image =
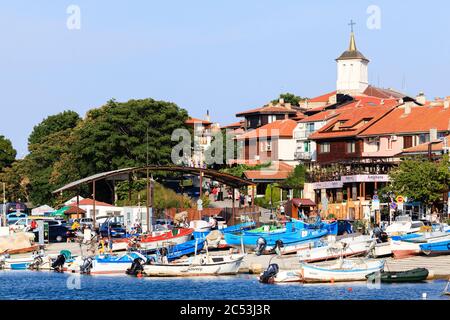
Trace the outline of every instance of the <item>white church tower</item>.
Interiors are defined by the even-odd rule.
[[[337,92],[340,93],[354,94],[363,93],[369,85],[368,82],[368,65],[369,61],[362,53],[357,50],[353,28],[354,23],[351,20],[351,35],[349,48],[341,56],[336,59],[337,65]]]

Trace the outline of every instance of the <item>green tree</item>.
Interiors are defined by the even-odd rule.
[[[280,186],[286,189],[293,189],[294,191],[294,197],[299,197],[303,189],[306,178],[306,170],[305,165],[301,164],[296,166],[294,170],[284,181],[280,183]]]
[[[402,161],[398,167],[389,174],[391,181],[391,189],[395,194],[399,194],[421,201],[427,205],[433,205],[440,201],[443,192],[447,191],[450,183],[450,165],[448,156],[446,156],[439,162],[434,162],[417,159],[411,159]]]
[[[285,104],[286,103],[290,103],[293,106],[299,106],[301,102],[307,99],[303,97],[297,96],[291,93],[282,93],[284,94],[280,94],[279,98],[272,101],[274,104],[278,103],[280,99],[284,99]]]
[[[14,149],[10,140],[5,138],[4,136],[0,135],[0,172],[3,168],[11,166],[14,161],[17,154],[16,150]]]
[[[33,130],[28,139],[29,146],[35,145],[45,141],[49,135],[63,131],[67,129],[71,129],[75,127],[81,120],[78,114],[74,111],[67,110],[67,111],[50,116],[45,119],[40,123],[33,128]]]
[[[5,183],[6,191],[6,197],[7,201],[11,202],[20,200],[30,202],[30,180],[28,176],[27,161],[26,159],[24,160],[17,160],[9,167],[4,168],[4,170],[0,172],[0,181]]]
[[[82,124],[75,131],[74,143],[72,152],[78,165],[80,174],[86,176],[96,173],[127,167],[145,165],[147,156],[147,129],[148,131],[148,152],[150,164],[171,164],[171,151],[176,142],[171,141],[172,132],[176,129],[185,128],[185,121],[188,117],[187,111],[170,102],[158,101],[151,99],[142,100],[131,100],[123,103],[111,100],[101,108],[90,110]]]

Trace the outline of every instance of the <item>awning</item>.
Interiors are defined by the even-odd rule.
[[[294,205],[298,207],[305,206],[316,206],[316,203],[310,199],[305,199],[295,198],[292,200]]]
[[[69,206],[65,206],[55,211],[50,215],[54,216],[65,216],[65,212],[71,207]]]

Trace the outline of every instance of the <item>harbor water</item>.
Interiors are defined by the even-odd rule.
[[[74,300],[78,299],[83,300],[231,300],[235,299],[250,300],[419,300],[425,299],[430,300],[450,300],[449,296],[443,296],[442,292],[446,284],[445,280],[432,280],[421,283],[391,284],[382,284],[378,287],[362,282],[326,284],[306,284],[296,283],[276,285],[266,285],[258,282],[256,275],[240,275],[233,277],[183,278],[138,278],[127,276],[94,276],[52,272],[20,271],[0,271],[0,300],[37,300],[41,299]]]

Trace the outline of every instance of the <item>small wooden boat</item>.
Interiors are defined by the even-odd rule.
[[[41,245],[31,245],[33,246],[17,249],[6,250],[0,253],[0,255],[5,254],[13,255],[16,254],[21,254],[33,252],[39,250],[40,246]]]
[[[125,274],[132,264],[135,259],[140,259],[144,262],[147,262],[147,257],[137,252],[132,252],[121,255],[112,255],[108,254],[104,255],[100,255],[93,257],[78,257],[72,262],[67,265],[67,271],[74,273],[80,273],[96,275],[103,274]]]
[[[280,283],[301,282],[303,279],[301,274],[301,270],[279,270],[279,266],[276,264],[270,264],[264,272],[260,274],[259,279],[261,283],[271,284]]]
[[[205,276],[236,275],[244,258],[244,254],[221,255],[217,255],[202,254],[186,259],[165,263],[160,262],[147,264],[143,265],[143,275],[153,277],[180,277]]]
[[[440,242],[444,242],[450,240],[450,236],[448,234],[444,236],[440,233],[433,236],[426,236],[422,235],[418,237],[414,237],[407,239],[403,240],[393,240],[391,246],[392,244],[392,252],[395,258],[404,258],[420,254],[422,250],[420,247],[426,244],[432,244]]]
[[[367,253],[371,244],[375,240],[368,236],[358,236],[356,237],[348,237],[338,241],[331,242],[326,245],[304,250],[300,250],[296,253],[301,262],[315,262],[327,260],[337,259],[341,257],[348,257],[362,255]]]
[[[306,242],[318,239],[328,234],[328,231],[324,229],[315,230],[313,229],[305,229],[303,230],[290,231],[275,233],[267,233],[263,235],[260,233],[256,233],[252,234],[248,233],[244,234],[236,234],[228,233],[224,234],[225,242],[229,245],[237,247],[241,247],[242,244],[248,249],[254,250],[257,245],[258,239],[263,238],[265,241],[268,248],[272,248],[276,246],[276,241],[281,240],[284,245],[297,244],[301,242]]]
[[[422,244],[420,244],[420,249],[424,254],[429,255],[449,254],[450,252],[450,238],[442,241],[433,242]]]
[[[374,281],[379,280],[384,283],[393,283],[416,282],[421,282],[426,280],[429,274],[428,269],[424,268],[416,268],[409,270],[404,271],[390,272],[384,271],[379,273],[375,272],[367,275],[366,278],[370,281]]]
[[[369,250],[370,256],[374,258],[387,257],[392,255],[392,248],[390,240],[389,242],[377,243],[372,247]]]
[[[38,254],[34,254],[28,257],[18,258],[6,258],[4,255],[0,260],[0,269],[13,270],[23,270],[32,269],[49,270],[51,269],[51,265],[53,261],[53,257],[45,254],[44,255]]]
[[[320,266],[308,264],[302,264],[300,272],[304,282],[338,282],[361,281],[366,281],[366,275],[383,270],[385,261],[375,260],[351,260],[343,259],[331,265],[322,265]]]
[[[410,216],[404,215],[400,216],[398,216],[394,222],[386,228],[386,233],[390,236],[402,235],[406,234],[419,232],[424,226],[424,223],[421,221],[413,221]]]
[[[155,232],[151,234],[147,235],[142,235],[139,240],[139,244],[140,248],[148,250],[166,246],[170,244],[173,245],[184,243],[190,239],[195,229],[183,228],[177,229],[169,230],[161,232]]]

